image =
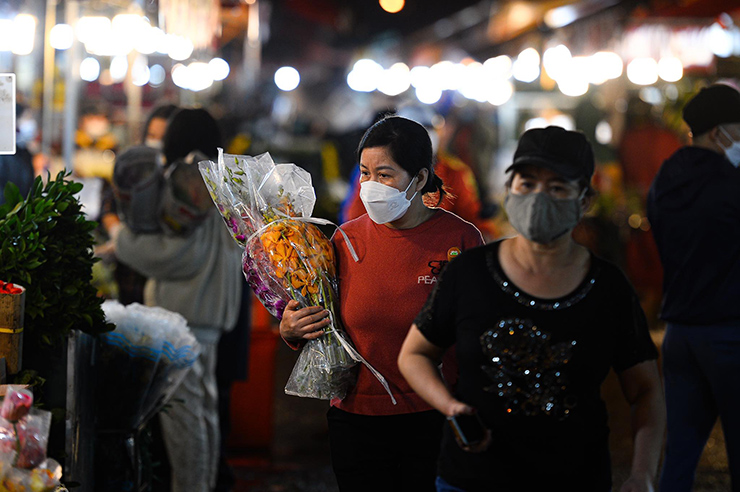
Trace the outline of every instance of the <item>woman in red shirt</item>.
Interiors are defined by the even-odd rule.
[[[335,235],[339,280],[340,314],[343,326],[360,354],[385,377],[397,402],[393,402],[379,381],[364,366],[360,367],[356,385],[343,400],[332,400],[328,416],[332,463],[339,487],[342,492],[364,490],[433,491],[443,418],[413,392],[400,374],[396,360],[409,326],[429,295],[443,267],[463,250],[482,245],[483,239],[476,227],[444,209],[425,207],[421,196],[435,192],[443,193],[441,179],[434,174],[431,140],[423,126],[406,118],[391,116],[377,122],[367,130],[358,148],[360,167],[360,196],[368,213],[341,226],[360,257],[356,263],[348,254],[342,235]],[[319,307],[299,308],[298,302],[291,301],[285,309],[280,327],[281,335],[291,345],[320,336],[329,322],[327,311]],[[444,372],[450,377],[452,360],[447,360]]]

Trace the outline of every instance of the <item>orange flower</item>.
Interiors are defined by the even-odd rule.
[[[275,227],[271,227],[260,236],[260,239],[265,249],[270,249],[271,245],[279,241],[282,234],[280,230]]]
[[[333,247],[330,242],[316,226],[299,221],[283,221],[272,224],[260,237],[263,247],[268,254],[277,277],[283,280],[286,288],[299,289],[304,296],[308,293],[316,295],[319,291],[319,282],[323,274],[335,275]]]
[[[306,296],[307,292],[311,294],[317,294],[319,290],[318,284],[314,283],[306,271],[301,269],[291,272],[291,286],[295,289],[300,289],[302,295]]]

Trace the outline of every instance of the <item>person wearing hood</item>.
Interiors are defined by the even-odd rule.
[[[715,84],[703,89],[686,104],[682,116],[691,129],[692,144],[681,148],[663,163],[651,186],[648,197],[648,216],[664,270],[661,317],[667,324],[662,350],[667,410],[667,441],[660,489],[675,492],[692,490],[697,464],[716,421],[720,417],[724,432],[733,491],[740,489],[740,380],[736,377],[740,369],[740,218],[740,93],[729,85]]]

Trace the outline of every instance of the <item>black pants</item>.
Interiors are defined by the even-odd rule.
[[[332,407],[327,414],[332,463],[340,491],[345,492],[382,491],[416,492],[435,491],[436,468],[439,451],[444,418],[439,412],[433,411],[387,416],[370,416],[354,414]]]

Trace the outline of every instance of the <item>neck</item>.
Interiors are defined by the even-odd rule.
[[[424,205],[421,195],[417,194],[412,201],[411,204],[405,214],[400,218],[394,221],[384,224],[387,227],[394,229],[410,229],[421,224],[433,216],[434,210],[429,208]]]
[[[533,273],[549,271],[571,265],[577,257],[578,252],[581,247],[573,240],[570,233],[566,234],[548,244],[542,244],[531,241],[520,235],[511,239],[511,254],[514,260],[524,269]]]
[[[724,149],[711,137],[712,133],[717,131],[716,128],[712,130],[692,139],[691,146],[697,147],[713,151],[719,154],[724,155]]]

